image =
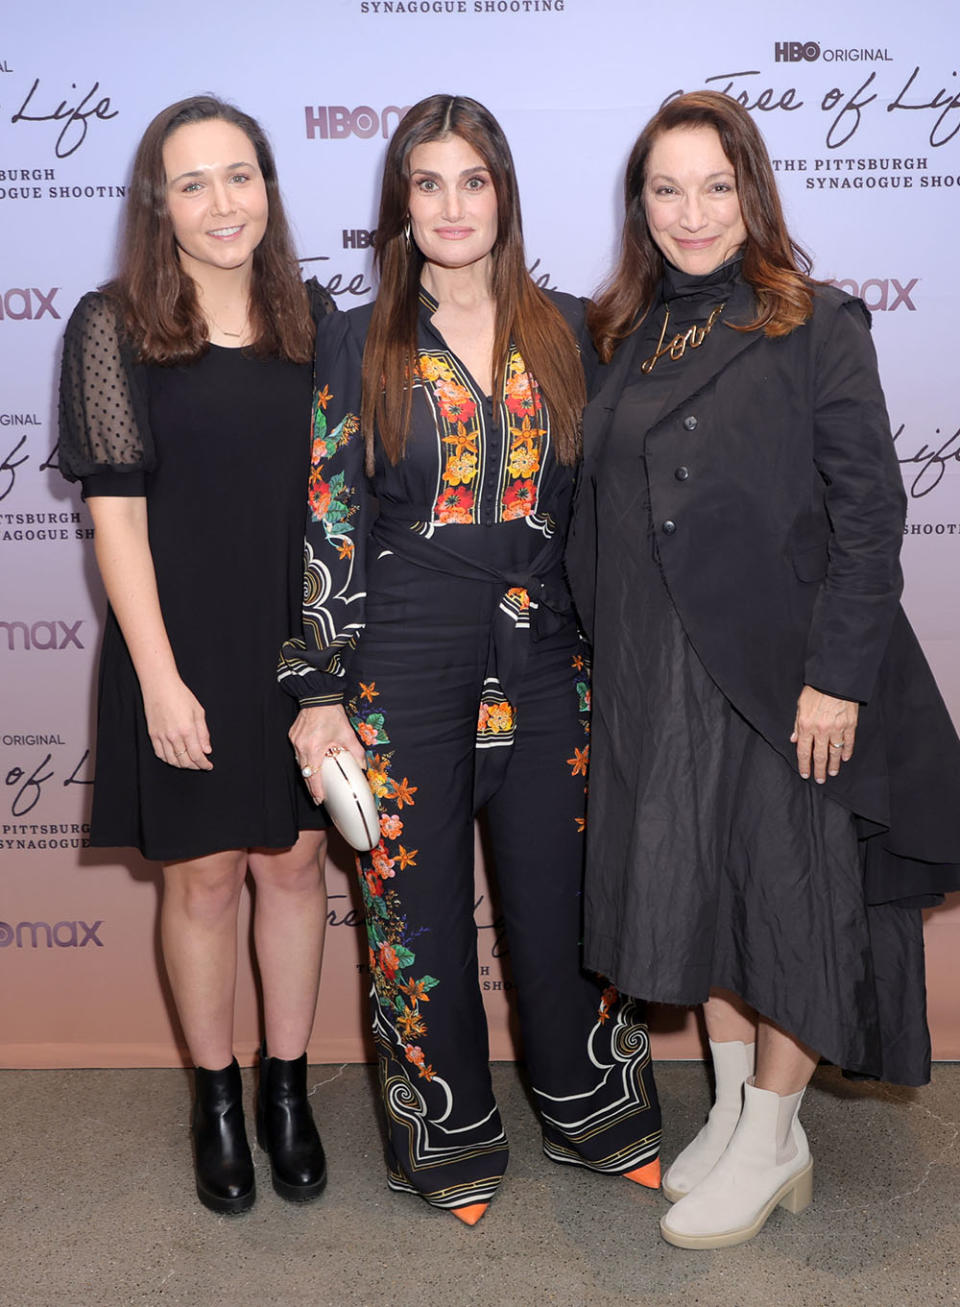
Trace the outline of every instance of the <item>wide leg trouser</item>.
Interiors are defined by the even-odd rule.
[[[372,1016],[388,1135],[389,1183],[448,1208],[489,1200],[507,1167],[508,1146],[491,1086],[487,1031],[479,981],[474,903],[473,820],[478,807],[486,807],[527,1066],[548,1157],[618,1175],[652,1160],[659,1152],[660,1119],[642,1007],[580,969],[581,891],[588,707],[582,652],[572,621],[542,640],[532,640],[519,600],[505,606],[502,586],[430,574],[392,555],[378,560],[368,595],[367,623],[352,665],[348,709],[368,751],[369,776],[379,799],[382,837],[379,847],[358,860],[370,946]],[[529,641],[506,698],[491,651],[493,623],[514,615],[517,641]]]

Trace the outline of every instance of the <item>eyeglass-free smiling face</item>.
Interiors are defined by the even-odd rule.
[[[692,274],[707,274],[728,260],[745,241],[747,236],[738,197],[734,169],[724,152],[716,129],[708,125],[672,128],[658,136],[649,152],[644,187],[644,205],[650,234],[664,256],[680,270]]]
[[[194,277],[206,268],[229,270],[246,267],[265,233],[268,219],[268,196],[253,144],[241,129],[218,118],[184,125],[170,135],[163,147],[167,205],[182,265]]]
[[[416,146],[410,153],[410,190],[409,211],[413,238],[426,260],[446,268],[463,268],[488,258],[495,244],[498,232],[498,208],[496,192],[489,172],[481,156],[462,137],[450,136]]]

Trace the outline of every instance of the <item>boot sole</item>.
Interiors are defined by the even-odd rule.
[[[284,1181],[272,1173],[273,1188],[278,1195],[287,1201],[293,1203],[306,1203],[320,1196],[327,1184],[327,1176],[325,1171],[323,1175],[319,1180],[312,1182],[308,1185],[294,1185]]]
[[[812,1158],[799,1173],[788,1180],[775,1193],[750,1224],[735,1230],[715,1234],[689,1235],[670,1230],[665,1224],[667,1217],[661,1218],[660,1229],[662,1237],[673,1246],[688,1249],[713,1249],[735,1246],[749,1241],[760,1231],[775,1208],[780,1205],[793,1214],[797,1214],[810,1205],[813,1193],[813,1163]]]
[[[672,1203],[679,1201],[682,1197],[686,1196],[687,1191],[682,1191],[671,1188],[666,1183],[661,1183],[661,1192],[666,1199]]]
[[[225,1198],[205,1191],[198,1183],[196,1188],[199,1200],[206,1208],[219,1214],[232,1215],[239,1215],[245,1213],[253,1206],[256,1196],[255,1185],[246,1193],[234,1198]]]
[[[265,1143],[263,1132],[258,1127],[257,1136],[258,1147],[270,1159],[272,1184],[275,1192],[286,1201],[293,1203],[306,1203],[320,1196],[327,1184],[327,1173],[326,1166],[320,1178],[305,1185],[295,1185],[285,1181],[278,1176],[273,1166],[273,1162]]]

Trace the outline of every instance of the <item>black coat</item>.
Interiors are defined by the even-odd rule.
[[[829,784],[831,796],[855,814],[867,843],[867,901],[936,901],[933,896],[960,886],[960,743],[915,637],[898,602],[903,581],[898,560],[905,518],[905,499],[864,306],[840,291],[817,288],[811,321],[779,340],[718,325],[705,346],[686,356],[646,438],[647,476],[662,572],[687,635],[714,681],[743,717],[795,766],[791,733],[799,690],[805,684],[861,704],[854,757]],[[620,346],[584,416],[584,460],[568,550],[570,583],[587,635],[592,632],[596,560],[595,479],[598,454],[624,386],[636,370],[637,335]],[[724,324],[749,321],[755,312],[752,291],[741,282],[726,306]],[[623,549],[637,548],[649,525],[639,521]],[[639,626],[622,637],[639,638]]]

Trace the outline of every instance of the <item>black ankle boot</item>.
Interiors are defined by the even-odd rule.
[[[195,1070],[196,1097],[193,1118],[193,1132],[195,1147],[197,1192],[200,1202],[217,1213],[238,1214],[249,1209],[255,1200],[255,1180],[252,1158],[245,1130],[242,1103],[242,1085],[239,1065],[235,1059],[225,1069],[212,1071],[198,1066]]]
[[[295,1060],[283,1060],[266,1056],[265,1046],[261,1046],[257,1113],[258,1144],[270,1157],[274,1189],[282,1197],[293,1202],[306,1202],[318,1196],[325,1187],[327,1178],[324,1152],[307,1097],[306,1086],[307,1059],[305,1053]]]

